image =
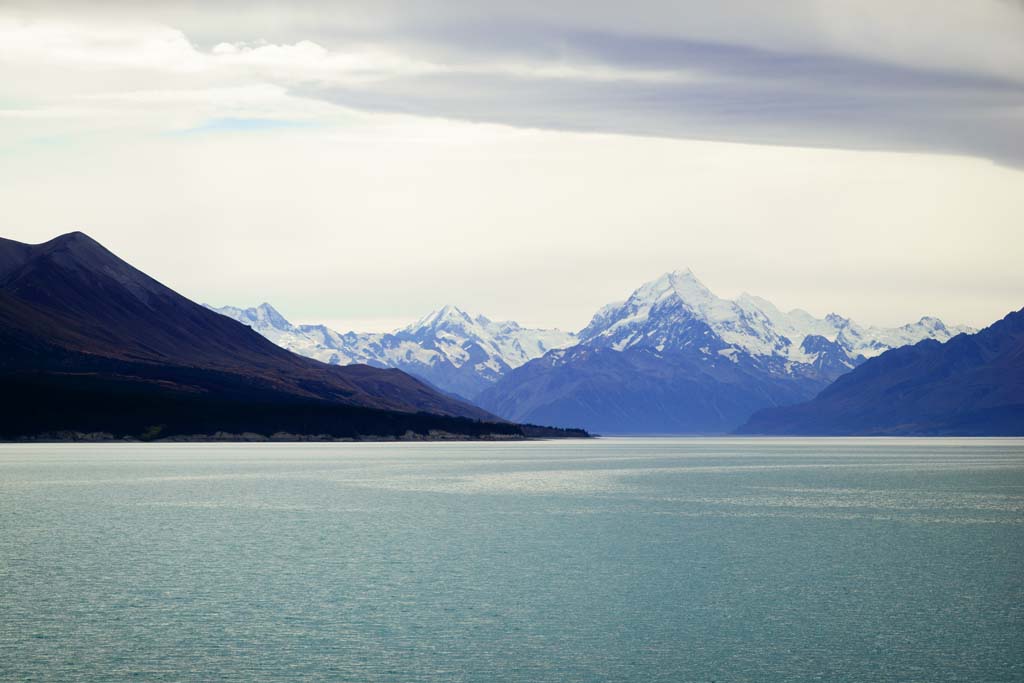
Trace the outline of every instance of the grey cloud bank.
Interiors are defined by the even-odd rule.
[[[641,2],[623,6],[588,3],[408,2],[348,3],[216,3],[212,5],[106,2],[90,8],[91,17],[167,22],[203,51],[221,44],[288,45],[308,40],[331,55],[369,47],[392,58],[357,65],[344,83],[322,67],[268,70],[264,77],[299,95],[359,109],[494,122],[519,126],[773,144],[969,154],[1013,165],[1024,163],[1024,5],[1013,2],[976,2],[943,6],[909,0],[893,3],[848,2],[718,3]],[[53,17],[85,16],[79,3],[14,4],[23,16],[41,6]]]

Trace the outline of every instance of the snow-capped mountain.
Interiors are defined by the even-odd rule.
[[[524,328],[513,322],[495,322],[448,305],[393,333],[339,333],[323,325],[293,325],[267,303],[252,309],[225,308],[213,309],[248,325],[280,346],[327,363],[345,365],[356,363],[403,369],[446,391],[473,400],[498,415],[515,421],[571,427],[580,426],[601,433],[651,433],[726,432],[740,425],[757,409],[808,400],[839,376],[883,351],[927,339],[945,341],[969,328],[947,326],[931,316],[897,328],[863,326],[834,313],[819,319],[800,309],[784,312],[765,300],[745,293],[734,300],[719,298],[704,286],[690,270],[666,274],[637,288],[627,300],[603,306],[579,334]]]
[[[252,328],[274,343],[295,353],[328,363],[344,365],[348,364],[332,358],[338,354],[321,344],[299,326],[293,325],[268,303],[264,303],[256,307],[244,309],[230,306],[218,308],[203,304],[208,309],[234,319]]]
[[[819,319],[800,309],[783,312],[766,300],[745,294],[732,301],[715,296],[688,269],[666,274],[640,287],[625,301],[603,307],[580,333],[577,346],[551,352],[514,370],[478,398],[481,405],[506,418],[548,424],[575,424],[598,432],[639,433],[722,432],[737,427],[755,410],[811,398],[827,384],[864,361],[887,350],[929,338],[944,341],[970,328],[948,327],[934,317],[896,328],[867,327],[835,314]]]
[[[927,338],[945,341],[957,334],[974,330],[963,326],[949,328],[936,318],[924,317],[917,322],[894,328],[862,326],[833,312],[820,320],[800,308],[784,313],[767,300],[744,293],[734,301],[720,298],[707,289],[690,270],[686,269],[666,274],[640,287],[625,302],[604,307],[579,334],[581,343],[611,347],[618,351],[634,347],[650,348],[660,352],[671,346],[687,346],[694,342],[686,332],[692,321],[705,322],[717,340],[708,340],[715,352],[734,361],[741,355],[784,360],[789,362],[788,371],[801,364],[814,364],[826,350],[835,347],[847,357],[841,361],[849,370],[864,359],[878,355],[891,348],[912,344]],[[705,355],[713,349],[708,346]]]
[[[293,325],[271,306],[265,303],[255,308],[243,309],[232,307],[210,308],[250,326],[265,337],[294,352],[332,364],[344,365],[362,363],[380,367],[395,367],[416,375],[444,390],[468,398],[473,398],[512,369],[551,350],[576,343],[575,335],[558,330],[530,329],[509,321],[497,322],[480,315],[473,316],[454,306],[446,306],[393,333],[339,333],[323,325]]]

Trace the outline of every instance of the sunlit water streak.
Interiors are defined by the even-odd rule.
[[[1024,680],[1024,440],[1000,439],[604,439],[585,442],[413,444],[116,444],[0,446],[0,680],[140,680],[553,681]]]

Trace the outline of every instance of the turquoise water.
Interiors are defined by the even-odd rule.
[[[663,681],[1024,681],[1024,440],[907,440],[605,439],[586,443],[0,445],[0,680]]]

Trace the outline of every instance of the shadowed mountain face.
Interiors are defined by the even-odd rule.
[[[841,377],[812,400],[798,405],[764,410],[754,415],[738,432],[748,434],[803,435],[1024,435],[1024,312],[1022,308],[976,334],[962,334],[943,344],[930,340],[884,353]]]
[[[325,403],[356,408],[490,420],[497,419],[475,407],[442,394],[402,372],[357,365],[345,367],[330,366],[287,352],[243,325],[197,305],[124,262],[83,233],[71,233],[37,246],[0,239],[0,373],[6,382],[18,381],[21,389],[29,392],[24,383],[34,377],[59,393],[60,384],[75,376],[103,396],[102,386],[113,383],[122,389],[217,401],[259,401],[263,403]],[[17,409],[16,398],[5,390],[7,408]],[[7,417],[8,431],[19,428]]]

